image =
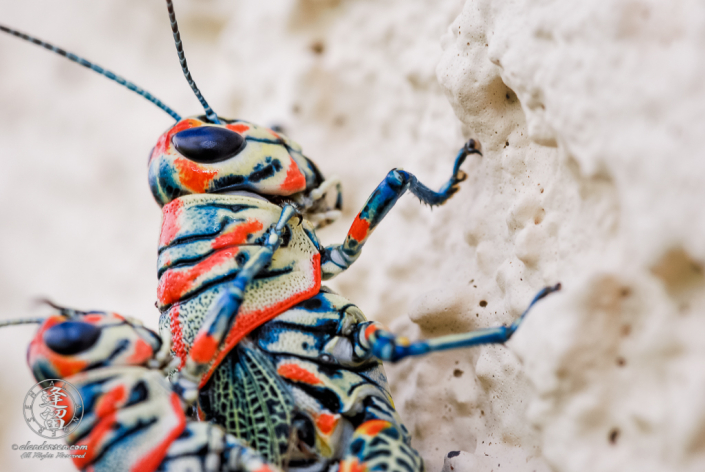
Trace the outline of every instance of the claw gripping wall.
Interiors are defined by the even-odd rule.
[[[287,0],[260,2],[241,0],[179,1],[178,9],[190,66],[202,92],[219,113],[266,124],[281,123],[326,174],[342,176],[345,205],[344,220],[319,234],[324,243],[340,242],[367,195],[392,167],[404,167],[435,187],[443,182],[456,151],[469,136],[482,141],[484,157],[471,157],[462,169],[470,176],[453,199],[433,213],[407,195],[373,235],[359,261],[333,285],[368,315],[411,337],[438,335],[511,322],[539,287],[560,280],[565,290],[539,305],[508,345],[440,354],[387,367],[397,406],[431,472],[463,472],[705,471],[705,159],[702,140],[705,121],[705,8],[700,1],[596,0],[439,1]],[[152,329],[157,326],[155,265],[160,213],[148,190],[146,159],[157,137],[171,124],[160,111],[96,75],[12,38],[0,37],[0,151],[3,155],[0,176],[0,314],[3,318],[27,316],[36,295],[81,308],[101,308],[141,317]],[[158,95],[186,116],[200,109],[181,76],[162,2],[28,0],[2,4],[2,22],[35,34],[115,70]],[[22,459],[10,446],[40,439],[25,426],[19,405],[33,382],[23,359],[34,327],[0,329],[0,460],[5,470],[46,470],[46,461]],[[71,470],[70,460],[54,459],[51,470]]]

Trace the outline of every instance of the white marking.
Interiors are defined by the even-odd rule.
[[[315,201],[324,196],[328,190],[332,187],[340,184],[341,182],[340,178],[336,176],[332,176],[321,183],[319,187],[315,189],[310,192],[310,198]]]
[[[244,196],[258,199],[263,200],[269,202],[267,199],[255,193],[247,191],[241,190],[237,190],[239,191],[229,191],[217,193],[220,195],[233,195]]]
[[[339,248],[334,248],[331,252],[331,260],[337,265],[341,267],[346,268],[350,265],[345,259]]]

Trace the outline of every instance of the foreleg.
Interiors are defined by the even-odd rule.
[[[249,260],[245,264],[235,279],[227,284],[224,291],[211,305],[195,338],[183,373],[193,381],[207,368],[209,363],[232,326],[243,300],[245,291],[247,286],[261,270],[271,262],[273,254],[279,247],[281,243],[281,236],[284,226],[297,213],[293,206],[287,205],[283,207],[281,215],[277,223],[270,231],[264,246]]]
[[[403,337],[399,337],[386,330],[378,322],[361,323],[357,336],[355,351],[356,356],[361,358],[368,357],[374,357],[384,361],[396,362],[410,356],[418,356],[437,351],[469,347],[484,344],[502,344],[509,340],[516,331],[534,304],[552,292],[560,290],[561,285],[557,284],[554,286],[546,287],[537,294],[522,315],[510,325],[483,329],[466,333],[444,336],[427,340],[412,342]]]
[[[458,184],[466,178],[466,174],[459,169],[461,165],[469,154],[481,154],[475,141],[471,139],[465,144],[456,157],[452,176],[437,193],[424,185],[412,174],[400,169],[395,169],[389,172],[385,178],[370,196],[362,209],[354,221],[343,244],[339,245],[326,247],[321,259],[322,277],[326,281],[348,268],[358,258],[365,243],[376,227],[404,193],[409,190],[423,203],[433,206],[443,205],[458,189]]]

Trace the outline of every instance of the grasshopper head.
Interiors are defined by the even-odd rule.
[[[158,203],[164,205],[181,196],[192,194],[233,192],[241,191],[251,192],[264,197],[285,197],[309,191],[318,186],[323,180],[319,172],[310,160],[302,155],[300,146],[283,135],[272,130],[245,121],[220,119],[221,124],[213,124],[204,116],[181,119],[160,137],[150,156],[149,163],[149,181],[152,192]]]
[[[72,310],[62,310],[61,314],[51,316],[44,321],[31,343],[28,352],[28,363],[37,381],[65,378],[80,372],[101,367],[133,365],[145,365],[161,347],[161,339],[154,333],[141,325],[137,320],[129,319],[114,313],[96,312],[80,312]]]

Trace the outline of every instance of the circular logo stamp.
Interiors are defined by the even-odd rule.
[[[84,410],[83,401],[79,392],[74,386],[65,380],[55,379],[48,379],[34,385],[26,395],[23,408],[25,421],[33,431],[44,438],[55,439],[64,437],[71,433],[81,422]]]

